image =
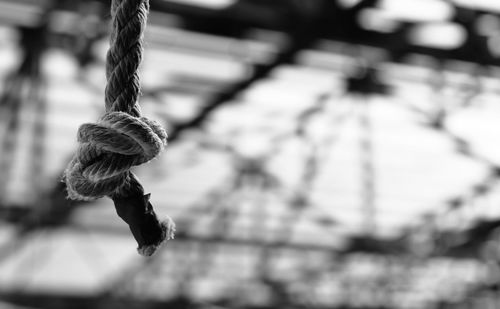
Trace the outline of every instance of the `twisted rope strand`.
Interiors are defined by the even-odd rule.
[[[106,68],[107,86],[105,92],[107,112],[116,111],[126,112],[137,117],[141,114],[137,101],[140,91],[140,86],[138,68],[142,60],[143,49],[142,45],[143,41],[143,35],[146,24],[149,7],[149,2],[146,0],[124,0],[119,3],[116,1],[112,1],[112,28],[110,42],[110,48],[107,54],[107,63]]]
[[[79,128],[78,135],[79,148],[65,171],[63,180],[67,183],[68,197],[72,199],[91,200],[105,196],[116,197],[128,196],[125,188],[130,188],[130,181],[135,179],[129,170],[133,166],[139,165],[149,161],[158,155],[167,144],[167,135],[163,128],[156,122],[141,116],[138,100],[140,93],[140,83],[138,69],[142,60],[143,49],[142,45],[149,7],[149,0],[113,0],[111,6],[112,25],[110,37],[110,46],[106,59],[106,73],[107,83],[105,91],[105,114],[94,124],[84,124]]]

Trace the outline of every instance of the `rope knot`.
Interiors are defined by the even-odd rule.
[[[130,168],[147,162],[157,156],[167,144],[167,134],[160,124],[144,117],[135,117],[123,112],[108,112],[101,117],[97,123],[89,123],[81,125],[78,131],[78,140],[80,144],[78,150],[64,173],[64,180],[67,184],[68,194],[70,199],[90,200],[115,194],[124,186],[131,177]]]

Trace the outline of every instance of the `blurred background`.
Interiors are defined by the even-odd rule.
[[[76,148],[76,131],[81,123],[95,121],[104,111],[105,55],[108,47],[110,0],[0,0],[0,308],[256,308],[342,308],[481,309],[500,308],[500,148],[497,143],[500,132],[500,1],[488,0],[152,0],[142,68],[142,114],[162,122],[169,134],[169,147],[159,158],[135,170],[151,197],[158,214],[171,216],[177,223],[177,236],[150,259],[139,256],[127,225],[120,220],[109,198],[89,203],[68,201],[60,175]]]

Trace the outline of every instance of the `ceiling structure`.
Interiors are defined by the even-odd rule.
[[[152,0],[142,72],[143,94],[141,101],[144,113],[164,123],[169,134],[169,146],[161,158],[136,170],[161,214],[169,214],[178,224],[178,236],[150,260],[137,256],[128,229],[117,217],[109,199],[88,203],[68,202],[59,177],[76,145],[76,130],[80,124],[95,120],[103,109],[102,101],[109,1],[1,1],[0,6],[0,36],[1,72],[4,82],[0,106],[0,219],[0,299],[13,308],[124,308],[235,308],[309,307],[314,308],[459,308],[481,308],[497,301],[498,250],[500,154],[494,142],[500,130],[497,119],[500,10],[494,1],[390,0],[306,0],[174,1]]]

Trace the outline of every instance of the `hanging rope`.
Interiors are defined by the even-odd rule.
[[[81,200],[91,200],[106,196],[112,198],[118,213],[123,220],[129,224],[131,230],[139,245],[139,253],[150,256],[164,240],[173,237],[174,225],[170,219],[160,223],[149,202],[149,195],[144,195],[144,191],[134,174],[129,171],[131,167],[145,163],[157,156],[167,144],[167,135],[164,129],[156,122],[141,116],[138,100],[140,93],[140,85],[138,68],[142,60],[142,44],[149,8],[149,0],[113,0],[111,4],[112,25],[109,50],[107,54],[106,67],[105,114],[94,124],[83,124],[78,131],[79,148],[65,171],[64,176],[69,198]]]

